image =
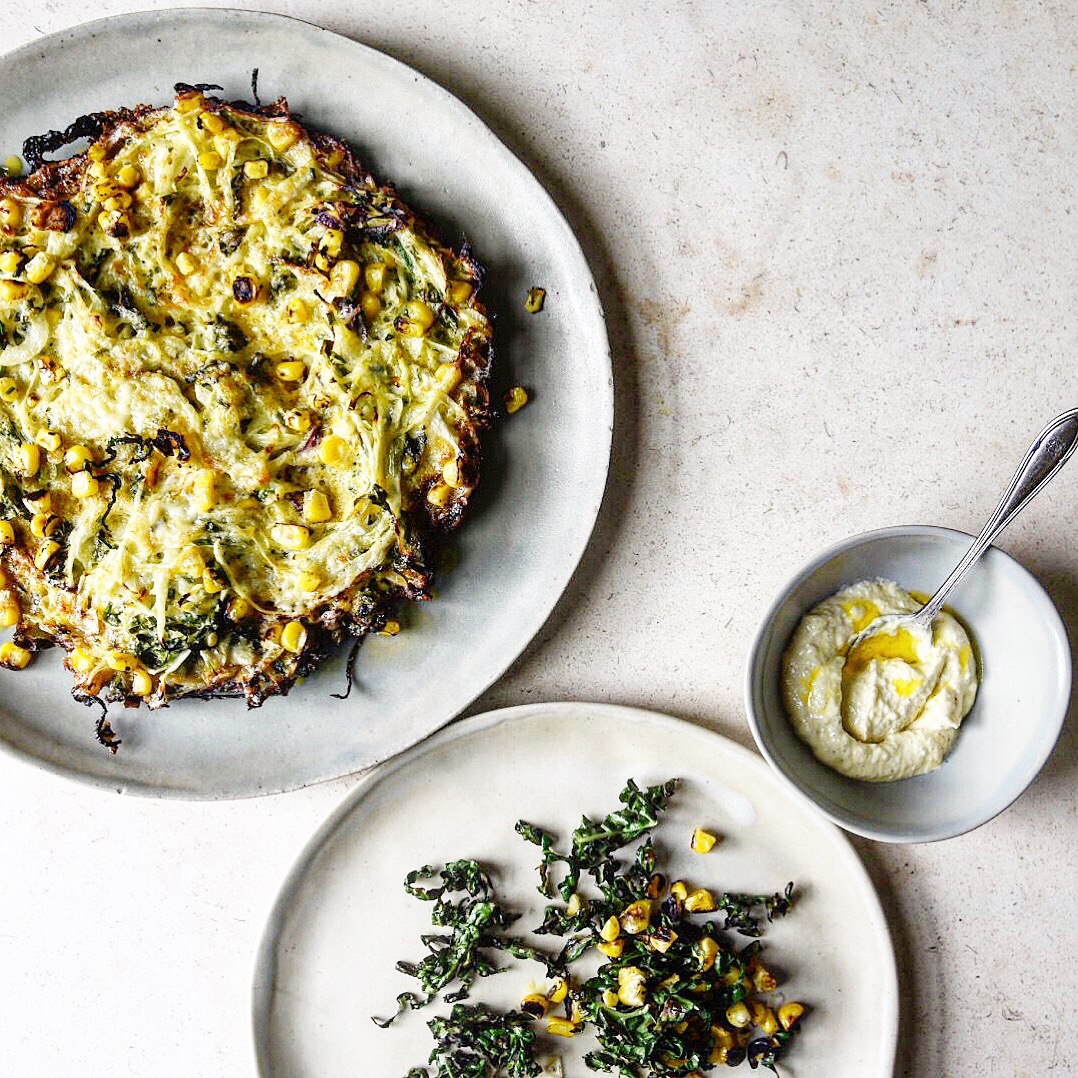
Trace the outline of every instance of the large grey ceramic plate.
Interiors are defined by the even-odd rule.
[[[767,929],[764,948],[781,975],[784,998],[804,999],[811,1014],[780,1070],[789,1078],[892,1078],[899,1007],[894,957],[886,922],[866,872],[841,832],[789,790],[758,756],[707,730],[666,716],[630,708],[561,702],[511,708],[458,723],[374,772],[343,802],[306,849],[282,890],[263,939],[254,979],[254,1042],[263,1078],[352,1078],[355,1074],[402,1075],[425,1060],[433,1045],[424,1023],[448,1009],[440,1004],[418,1014],[406,1014],[387,1031],[375,1027],[369,1016],[393,1013],[396,994],[415,988],[415,981],[394,969],[396,960],[422,957],[421,934],[430,931],[430,907],[406,897],[401,885],[406,873],[419,865],[475,856],[494,870],[499,894],[510,907],[527,914],[514,929],[538,924],[545,902],[536,892],[537,850],[521,841],[512,828],[519,817],[567,836],[583,811],[594,818],[613,807],[626,777],[650,784],[678,775],[683,781],[656,836],[665,870],[698,884],[758,894],[796,880],[800,896],[791,914]],[[515,1007],[542,970],[529,963],[507,961],[508,971],[474,985],[473,998],[500,1007]],[[586,1033],[570,1043],[544,1037],[543,1050],[563,1052],[567,1076],[590,1074],[580,1060],[595,1040]],[[689,852],[688,839],[694,826],[715,827],[724,839],[707,858]],[[549,936],[531,940],[548,948]]]
[[[270,793],[361,770],[390,757],[448,722],[505,670],[546,620],[583,553],[600,505],[608,465],[612,420],[612,380],[605,326],[595,286],[578,244],[555,205],[532,175],[461,102],[414,70],[372,49],[314,26],[276,15],[228,10],[185,10],[129,15],[96,22],[42,39],[0,59],[0,147],[6,157],[30,134],[65,126],[78,115],[123,104],[169,101],[175,81],[221,83],[227,96],[249,98],[252,68],[258,68],[262,100],[284,94],[308,123],[350,140],[379,179],[395,183],[409,203],[432,218],[454,243],[465,233],[490,273],[484,296],[496,315],[499,390],[517,380],[535,388],[534,401],[488,440],[486,471],[472,515],[458,537],[459,565],[441,581],[436,600],[419,611],[399,638],[371,640],[361,651],[356,689],[347,703],[331,698],[344,684],[342,656],[283,699],[249,713],[241,701],[181,702],[160,713],[122,713],[114,720],[124,744],[113,758],[92,740],[94,714],[70,699],[68,678],[53,654],[19,675],[0,672],[0,742],[41,764],[80,779],[147,794],[213,798]],[[546,309],[534,317],[523,312],[522,299],[531,284],[547,288]]]

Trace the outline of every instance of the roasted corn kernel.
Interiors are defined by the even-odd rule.
[[[93,460],[93,452],[84,445],[73,445],[64,454],[64,464],[68,471],[74,473],[84,470]]]
[[[310,310],[307,303],[301,298],[297,297],[293,297],[286,305],[285,312],[287,321],[292,324],[304,324],[309,320],[310,314]]]
[[[665,927],[660,927],[650,934],[648,938],[648,944],[651,950],[661,953],[666,953],[671,948],[678,937],[676,932],[669,928]]]
[[[576,917],[587,905],[586,900],[578,893],[574,892],[570,897],[566,909],[566,916],[572,918]]]
[[[38,570],[44,572],[61,548],[59,543],[52,539],[47,539],[39,548],[34,558],[34,563]]]
[[[386,265],[380,262],[376,262],[367,264],[364,269],[364,278],[367,289],[374,293],[381,293],[385,287]]]
[[[41,464],[41,452],[40,447],[32,443],[22,443],[18,449],[16,455],[19,470],[24,477],[31,478],[37,475]]]
[[[751,1011],[745,1002],[741,1001],[734,1004],[727,1008],[725,1015],[727,1022],[736,1029],[741,1029],[747,1027],[751,1023],[752,1019]]]
[[[199,512],[204,513],[210,512],[217,505],[216,474],[211,470],[202,470],[195,476],[194,483],[195,504]]]
[[[749,1005],[753,1025],[766,1035],[770,1036],[779,1031],[779,1024],[773,1010],[765,1004],[759,1001],[752,1001]]]
[[[620,927],[628,935],[639,935],[647,930],[651,915],[651,902],[645,899],[631,903],[622,913],[620,917]]]
[[[568,994],[568,982],[563,978],[557,978],[547,994],[547,998],[554,1004],[558,1004],[564,1001]]]
[[[14,599],[8,599],[0,604],[0,629],[12,628],[18,624],[21,614],[18,604]]]
[[[526,390],[521,386],[516,386],[509,390],[504,397],[504,402],[507,414],[514,414],[525,406],[528,402],[529,396]]]
[[[461,380],[462,376],[460,369],[456,364],[443,364],[437,368],[435,375],[436,379],[445,393],[450,393],[457,388]]]
[[[283,152],[295,143],[298,137],[298,132],[294,124],[289,121],[277,121],[267,125],[266,136],[271,145],[279,152]]]
[[[778,982],[772,972],[764,966],[757,963],[749,967],[750,979],[755,991],[761,993],[771,992],[777,988]]]
[[[278,377],[281,381],[295,383],[301,382],[306,377],[306,365],[301,361],[295,360],[279,362],[275,369]]]
[[[0,253],[0,271],[12,275],[17,274],[22,262],[22,257],[17,251],[9,250]]]
[[[75,472],[71,479],[71,494],[78,499],[84,499],[96,496],[100,490],[100,482],[88,471]]]
[[[394,323],[396,329],[403,335],[413,337],[420,337],[425,335],[434,323],[436,316],[432,308],[422,300],[414,299],[407,303],[402,314],[398,316]]]
[[[459,465],[457,459],[452,459],[444,464],[442,470],[442,477],[447,486],[454,488],[460,486],[460,478]]]
[[[629,1007],[638,1007],[643,1005],[646,999],[646,979],[642,970],[634,966],[628,966],[618,969],[618,1001]]]
[[[4,377],[0,379],[0,399],[6,403],[12,403],[19,397],[19,389],[18,384],[12,377]]]
[[[798,1002],[789,1002],[780,1006],[777,1013],[778,1022],[784,1030],[789,1031],[796,1027],[801,1020],[805,1012],[804,1006]]]
[[[51,538],[60,526],[61,521],[59,517],[45,512],[39,512],[32,517],[30,528],[31,534],[37,538]]]
[[[133,671],[131,681],[131,691],[133,695],[141,697],[149,696],[153,691],[154,686],[152,677],[148,671],[142,667]]]
[[[135,187],[141,182],[141,174],[138,168],[130,163],[121,167],[116,174],[116,182],[125,188],[130,189]]]
[[[15,532],[11,522],[4,520],[0,520],[0,546],[13,545],[15,542]]]
[[[49,278],[56,269],[57,263],[55,259],[43,252],[39,252],[30,259],[24,270],[24,277],[31,284],[40,284]]]
[[[524,997],[521,1003],[521,1010],[526,1014],[533,1018],[538,1019],[544,1017],[547,1012],[549,1004],[547,997],[536,993],[532,993]]]
[[[602,942],[596,945],[598,950],[607,957],[613,959],[620,958],[624,951],[625,943],[621,938],[610,942]]]
[[[306,522],[314,524],[324,523],[332,519],[333,515],[328,498],[322,491],[309,490],[304,493],[303,508],[303,517]]]
[[[352,452],[350,444],[342,437],[335,435],[330,435],[323,439],[319,446],[319,455],[322,462],[330,466],[342,466],[350,459]]]
[[[184,276],[188,276],[195,272],[197,268],[197,262],[188,252],[184,251],[176,255],[175,264],[179,272]]]
[[[525,299],[525,308],[528,313],[536,314],[542,311],[545,301],[546,294],[545,289],[538,287],[534,287],[529,290]]]
[[[428,503],[437,508],[444,508],[449,502],[451,495],[451,488],[444,483],[437,483],[428,490],[426,498]]]
[[[701,970],[706,971],[711,969],[715,964],[719,951],[719,946],[716,940],[708,936],[704,936],[693,945],[693,951],[700,965]]]
[[[249,616],[252,611],[252,607],[249,601],[241,597],[236,597],[230,603],[227,609],[228,617],[235,622],[239,622]]]
[[[40,447],[48,452],[56,452],[62,445],[62,438],[57,432],[49,430],[43,430],[38,433],[35,440]]]
[[[202,573],[201,580],[203,588],[207,594],[218,594],[227,588],[227,583],[217,571],[208,567]]]
[[[22,217],[22,208],[20,203],[12,197],[5,197],[0,202],[0,226],[12,228],[16,227],[21,223]]]
[[[0,666],[15,670],[25,669],[30,663],[32,656],[30,651],[15,644],[10,641],[0,644]]]
[[[69,656],[67,661],[70,666],[76,673],[83,674],[89,673],[96,667],[97,663],[93,655],[84,649],[76,647],[72,651]]]
[[[618,917],[611,915],[601,928],[599,933],[602,940],[608,942],[612,942],[620,936],[621,932],[621,923]]]
[[[198,158],[199,165],[206,171],[215,171],[221,168],[223,161],[222,155],[215,150],[207,150],[199,153]]]
[[[227,125],[226,121],[219,115],[215,113],[207,111],[203,111],[199,117],[199,121],[203,129],[213,134],[217,134],[224,130]]]
[[[6,280],[0,280],[0,300],[7,302],[16,302],[26,297],[29,293],[29,286],[22,282]]]
[[[138,668],[140,664],[135,656],[128,653],[113,650],[106,653],[105,660],[107,666],[111,669],[117,672],[129,672]]]
[[[301,590],[307,593],[312,593],[318,590],[321,584],[320,578],[312,572],[307,571],[300,574],[298,580],[298,584]]]
[[[269,167],[267,160],[255,159],[246,162],[243,167],[244,175],[250,179],[262,179],[268,176]]]
[[[401,628],[400,622],[392,619],[386,621],[381,630],[379,630],[379,635],[389,637],[393,637],[400,634]]]
[[[717,906],[714,898],[710,891],[702,888],[693,891],[684,899],[684,908],[689,912],[712,912],[716,910]]]
[[[364,291],[361,296],[360,305],[365,320],[369,323],[378,315],[382,308],[382,304],[378,295],[370,291]]]
[[[308,630],[301,622],[293,621],[286,624],[282,629],[280,643],[286,650],[296,653],[301,652],[306,644],[308,637]]]
[[[575,1036],[577,1027],[574,1023],[566,1019],[558,1017],[550,1017],[547,1023],[547,1032],[552,1035],[567,1038],[571,1038]]]
[[[471,297],[473,293],[473,287],[470,281],[450,281],[448,288],[448,297],[451,302],[457,305],[466,303]]]
[[[710,853],[717,841],[717,836],[698,828],[693,830],[690,846],[691,850],[698,854],[705,854]]]
[[[333,266],[330,275],[330,285],[335,294],[342,297],[350,295],[358,282],[360,275],[360,267],[355,261],[346,259],[338,262]]]

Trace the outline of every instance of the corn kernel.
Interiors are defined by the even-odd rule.
[[[596,945],[598,950],[607,957],[613,959],[620,958],[624,951],[625,944],[624,940],[619,939],[609,942],[604,942]]]
[[[460,383],[462,376],[460,369],[456,364],[450,364],[446,363],[439,366],[435,372],[435,377],[444,392],[451,393]]]
[[[140,665],[136,657],[132,654],[114,650],[106,653],[105,660],[107,666],[114,671],[119,672],[127,672],[135,670]]]
[[[649,947],[654,951],[661,953],[665,953],[670,950],[674,942],[678,939],[678,934],[671,929],[662,927],[649,935],[648,940]]]
[[[295,383],[303,380],[306,374],[306,365],[301,361],[285,361],[278,364],[275,369],[278,378],[282,381]]]
[[[16,199],[9,197],[0,200],[0,225],[7,227],[13,228],[19,225],[22,219],[22,208],[20,203]]]
[[[300,410],[293,410],[283,414],[283,420],[284,426],[289,430],[298,433],[304,433],[310,429],[311,425],[311,418],[308,412]]]
[[[660,898],[665,890],[667,881],[665,875],[657,871],[650,876],[646,890],[646,894],[649,899],[656,900]]]
[[[220,169],[223,163],[223,159],[219,153],[215,150],[206,150],[198,154],[198,163],[205,171],[214,171]]]
[[[0,271],[12,275],[17,273],[22,261],[22,257],[18,252],[11,250],[0,253]]]
[[[71,492],[74,497],[80,499],[85,499],[96,496],[100,490],[100,481],[86,470],[74,473],[71,480]]]
[[[343,243],[344,233],[340,229],[332,228],[328,228],[325,232],[322,241],[322,247],[328,255],[335,257],[339,254]]]
[[[188,252],[184,251],[178,254],[175,259],[175,264],[177,269],[182,275],[187,276],[193,273],[197,268],[197,262]]]
[[[528,313],[536,314],[542,311],[545,302],[546,294],[544,288],[534,287],[528,291],[525,301],[525,308]]]
[[[471,297],[473,292],[473,287],[471,283],[467,281],[453,281],[449,283],[448,292],[448,297],[451,302],[457,305],[465,304]]]
[[[30,663],[32,656],[30,651],[19,646],[9,641],[0,645],[0,666],[16,670],[25,669]]]
[[[579,893],[574,892],[570,897],[566,909],[566,916],[570,918],[575,918],[586,906],[586,902]]]
[[[358,282],[360,274],[359,265],[354,261],[346,259],[338,262],[334,265],[330,273],[330,284],[333,291],[339,296],[349,296]]]
[[[346,463],[352,455],[349,443],[344,439],[336,435],[330,435],[322,440],[319,447],[319,455],[323,463],[332,466],[340,466]]]
[[[74,473],[84,470],[93,459],[93,452],[84,445],[72,445],[64,454],[64,464],[68,471]]]
[[[612,914],[604,924],[600,930],[600,935],[601,939],[607,942],[611,942],[618,938],[621,933],[621,924],[618,918]]]
[[[676,880],[671,886],[670,891],[671,895],[683,903],[688,895],[688,887],[684,880]]]
[[[40,547],[34,559],[34,564],[38,570],[44,572],[56,554],[60,551],[60,544],[52,539],[47,539]]]
[[[104,202],[104,208],[111,213],[118,213],[128,208],[132,205],[132,197],[128,192],[124,191],[108,197]]]
[[[56,452],[62,445],[62,438],[56,431],[44,430],[37,435],[35,440],[40,447],[48,452]]]
[[[386,273],[387,268],[384,263],[379,262],[367,264],[364,269],[364,278],[367,289],[374,293],[380,293],[384,290]]]
[[[241,621],[250,615],[252,608],[248,600],[241,597],[236,597],[230,603],[227,610],[228,616],[235,622]]]
[[[528,403],[529,395],[522,385],[511,388],[505,395],[504,400],[505,407],[508,414],[514,414],[524,407]]]
[[[747,1005],[743,1002],[739,1002],[732,1005],[726,1010],[725,1015],[727,1022],[736,1029],[742,1029],[748,1026],[752,1019],[751,1013]]]
[[[762,965],[757,964],[750,966],[750,979],[754,989],[756,992],[763,993],[774,991],[778,986],[778,982],[773,973],[768,969]]]
[[[284,523],[278,523],[273,526],[273,534],[278,544],[288,550],[299,551],[309,547],[311,540],[310,530],[304,526]]]
[[[4,520],[0,520],[0,546],[6,546],[13,545],[16,540],[15,532],[11,522]]]
[[[643,1005],[646,999],[646,979],[642,970],[634,966],[629,966],[618,969],[618,1001],[628,1007],[638,1007]]]
[[[333,515],[328,498],[322,491],[310,490],[304,493],[303,510],[303,517],[306,522],[314,524],[324,523],[332,519]]]
[[[777,1014],[778,1021],[783,1030],[790,1031],[799,1023],[805,1012],[804,1006],[798,1002],[789,1002],[779,1007]]]
[[[281,635],[281,646],[290,651],[296,653],[300,653],[308,640],[308,630],[301,622],[291,621],[283,627]]]
[[[550,1017],[547,1023],[547,1030],[548,1034],[565,1038],[571,1038],[576,1036],[576,1025],[572,1022],[566,1019],[558,1017]]]
[[[203,109],[204,101],[202,94],[196,91],[189,91],[177,96],[176,101],[176,110],[183,114],[189,114]]]
[[[12,628],[18,624],[20,617],[20,610],[16,601],[9,599],[0,604],[0,629]]]
[[[271,145],[279,152],[283,152],[295,143],[298,137],[298,133],[294,124],[288,121],[276,121],[267,125],[266,136]]]
[[[298,583],[301,590],[307,593],[312,593],[318,590],[321,584],[320,578],[315,574],[311,572],[302,572],[298,580]]]
[[[30,443],[23,443],[19,448],[16,455],[20,472],[26,477],[31,478],[38,473],[41,463],[41,450],[37,445]]]
[[[194,487],[196,506],[200,513],[209,513],[217,504],[216,475],[213,471],[203,470],[197,474],[194,480]]]
[[[717,836],[699,828],[695,828],[692,834],[690,845],[692,851],[699,854],[707,854],[713,849],[717,841]]]
[[[397,635],[401,632],[401,626],[398,620],[387,620],[379,632],[380,636],[393,637]]]
[[[24,274],[26,280],[32,284],[41,284],[50,277],[55,270],[57,264],[54,258],[40,251],[32,257],[25,267]]]
[[[104,144],[95,141],[88,149],[86,153],[87,158],[93,162],[103,161],[107,156],[107,149]]]
[[[324,159],[324,165],[328,168],[332,169],[337,167],[344,159],[344,151],[339,145],[327,154]]]
[[[141,182],[141,174],[138,168],[130,163],[121,167],[116,174],[116,182],[125,188],[130,189],[135,187]]]
[[[607,989],[602,993],[602,1001],[604,1005],[609,1008],[612,1008],[617,1006],[619,1002],[617,992]]]
[[[0,399],[6,403],[13,403],[19,397],[19,388],[17,383],[12,377],[4,377],[0,379]]]
[[[214,146],[223,159],[221,160],[226,160],[233,152],[235,147],[242,137],[234,128],[227,128],[213,139]]]
[[[30,528],[32,535],[37,538],[51,538],[57,531],[61,522],[60,518],[45,512],[38,512],[32,518]]]
[[[17,177],[21,175],[23,168],[22,160],[17,155],[9,155],[4,162],[4,170],[9,177]]]
[[[296,324],[304,324],[309,320],[310,314],[310,310],[308,304],[302,299],[298,297],[294,297],[288,303],[285,309],[286,318],[289,323]]]
[[[437,483],[430,488],[427,493],[426,499],[429,504],[437,508],[443,508],[447,506],[451,498],[452,488],[443,483]]]
[[[416,299],[408,302],[405,306],[404,311],[395,321],[395,326],[402,335],[412,337],[419,337],[424,336],[434,323],[436,316],[431,307],[421,300]]]
[[[752,1018],[752,1024],[767,1036],[773,1035],[779,1031],[779,1024],[773,1010],[765,1004],[754,1000],[750,1005],[750,1010]]]
[[[690,912],[712,912],[716,910],[717,906],[714,898],[710,891],[703,889],[697,889],[688,895],[684,902],[685,909]]]
[[[242,168],[245,176],[250,179],[262,179],[268,176],[269,167],[267,161],[255,159],[247,161]]]
[[[637,935],[645,932],[649,924],[651,913],[651,903],[645,899],[630,904],[622,913],[620,917],[620,926],[622,931],[629,935]]]
[[[76,647],[70,654],[68,658],[68,664],[76,673],[85,674],[90,672],[96,667],[97,663],[92,654],[84,649]]]
[[[7,280],[0,280],[0,300],[7,302],[16,302],[26,297],[29,293],[29,287],[26,283]]]
[[[538,1019],[546,1015],[549,1005],[547,997],[536,993],[532,993],[524,997],[521,1003],[521,1010],[526,1014],[533,1018]]]
[[[378,314],[382,308],[382,304],[380,298],[374,292],[368,291],[364,291],[361,297],[360,304],[363,315],[367,322],[371,322]]]
[[[153,691],[153,681],[152,677],[147,670],[141,668],[135,670],[132,675],[131,684],[131,692],[135,695],[141,697],[149,696]]]
[[[460,478],[458,460],[454,459],[447,462],[442,469],[442,476],[446,485],[452,488],[460,487]]]
[[[203,111],[199,117],[199,122],[203,128],[213,134],[217,134],[223,131],[227,125],[225,120],[219,115],[215,113],[207,111]]]
[[[265,206],[271,201],[272,195],[269,189],[263,185],[254,190],[251,196],[251,205],[255,208],[261,208]]]
[[[226,589],[228,583],[213,568],[207,568],[202,573],[201,580],[203,588],[206,593],[211,595],[218,594]]]
[[[693,951],[700,965],[702,971],[710,970],[715,964],[719,950],[719,946],[716,940],[704,935],[693,947]]]

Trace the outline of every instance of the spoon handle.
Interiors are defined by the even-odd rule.
[[[1078,447],[1078,407],[1062,414],[1049,423],[1033,442],[994,512],[963,559],[917,615],[918,620],[929,623],[941,609],[950,593],[998,536],[1058,472]]]

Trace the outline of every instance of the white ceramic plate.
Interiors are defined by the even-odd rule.
[[[330,697],[344,686],[343,656],[283,699],[250,713],[241,701],[181,702],[160,713],[122,713],[113,721],[125,744],[112,758],[91,737],[95,714],[72,701],[58,655],[46,656],[23,674],[0,673],[0,742],[43,765],[81,779],[145,794],[228,798],[280,791],[371,767],[439,728],[491,684],[519,654],[545,621],[583,553],[600,505],[608,464],[612,419],[612,379],[605,325],[595,286],[577,242],[555,205],[532,175],[460,101],[412,69],[370,48],[305,23],[272,14],[196,9],[127,15],[86,25],[36,41],[0,59],[0,143],[5,155],[21,146],[24,136],[63,127],[80,114],[127,104],[168,102],[175,81],[221,83],[227,97],[250,98],[251,69],[258,68],[261,99],[285,95],[308,123],[350,140],[380,180],[394,182],[411,205],[432,218],[453,243],[466,233],[490,275],[483,297],[496,314],[497,391],[518,381],[535,388],[533,402],[488,439],[483,483],[458,541],[459,565],[440,582],[436,601],[415,612],[399,638],[371,640],[361,651],[357,686],[346,703]],[[546,310],[533,317],[522,311],[523,296],[532,284],[547,288]]]
[[[516,836],[512,827],[519,817],[568,835],[583,812],[596,816],[612,808],[626,777],[651,784],[676,775],[684,780],[657,835],[663,863],[695,883],[757,893],[797,881],[802,896],[793,911],[765,934],[766,945],[783,974],[786,997],[806,1000],[813,1012],[781,1067],[788,1078],[890,1078],[893,1072],[898,1013],[895,965],[888,929],[869,878],[842,833],[787,789],[758,756],[703,728],[654,713],[612,706],[569,703],[524,706],[479,716],[454,725],[366,778],[315,836],[283,888],[263,939],[254,979],[254,1034],[262,1078],[352,1078],[359,1073],[395,1076],[424,1061],[433,1045],[424,1023],[444,1006],[404,1015],[390,1030],[377,1029],[368,1016],[393,1014],[395,996],[416,983],[393,969],[397,959],[422,957],[420,934],[429,930],[429,906],[408,897],[401,888],[405,873],[420,865],[473,856],[496,869],[497,890],[514,909],[529,911],[521,927],[540,921],[543,899],[535,892],[537,851]],[[517,1005],[540,967],[515,962],[512,969],[477,984],[471,998],[504,1007]],[[726,837],[707,858],[687,851],[691,829],[701,824],[715,828]],[[573,1078],[589,1073],[579,1061],[591,1038],[573,1042],[557,1041]]]

